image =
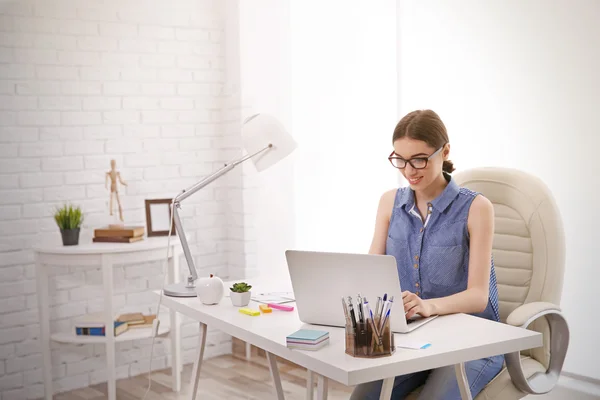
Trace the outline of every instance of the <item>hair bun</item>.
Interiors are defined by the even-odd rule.
[[[443,161],[443,166],[442,168],[444,172],[449,173],[451,173],[456,170],[455,169],[452,161],[448,160],[444,160],[446,161]]]

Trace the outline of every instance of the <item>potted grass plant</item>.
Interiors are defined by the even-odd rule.
[[[63,245],[67,246],[70,245],[77,245],[79,241],[80,228],[83,221],[83,214],[79,206],[65,205],[55,210],[54,218],[60,230],[62,238]]]
[[[231,290],[230,296],[233,306],[243,307],[248,305],[251,298],[251,294],[250,289],[253,287],[244,282],[240,282],[238,283],[234,283],[232,287],[230,287],[230,292]]]

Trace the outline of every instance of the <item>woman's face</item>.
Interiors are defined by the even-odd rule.
[[[401,158],[400,162],[407,161],[405,167],[399,169],[407,180],[413,190],[422,190],[427,187],[438,178],[442,171],[443,161],[448,158],[449,148],[448,144],[439,151],[439,149],[430,147],[426,142],[406,137],[396,140],[393,144],[395,155]]]

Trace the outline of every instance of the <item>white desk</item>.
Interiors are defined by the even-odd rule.
[[[343,328],[304,325],[299,319],[296,310],[289,312],[273,310],[273,313],[252,317],[239,313],[237,308],[232,306],[229,298],[225,297],[219,304],[211,306],[202,305],[197,298],[178,298],[163,296],[162,304],[199,322],[201,330],[197,364],[194,372],[195,382],[191,399],[195,398],[205,341],[207,324],[266,351],[278,399],[283,399],[283,392],[274,355],[290,361],[318,374],[318,397],[325,399],[327,395],[327,378],[349,386],[380,379],[385,379],[380,399],[390,399],[395,376],[451,365],[455,365],[463,399],[472,399],[464,373],[464,362],[490,356],[509,353],[542,346],[542,334],[464,314],[451,315],[439,317],[409,334],[395,334],[396,346],[402,343],[403,338],[420,338],[433,344],[428,349],[416,350],[397,348],[395,354],[389,357],[371,359],[355,358],[345,354],[345,337]],[[330,345],[317,351],[290,350],[286,346],[286,336],[298,329],[309,327],[330,331]],[[270,290],[250,281],[257,292]],[[258,308],[258,303],[250,302],[251,307]],[[155,295],[159,296],[161,291],[154,291]],[[312,399],[312,390],[307,396]],[[225,282],[227,288],[230,282]]]
[[[139,328],[128,331],[116,337],[111,329],[106,329],[106,336],[76,336],[74,329],[68,332],[50,333],[48,283],[47,265],[60,267],[97,265],[102,267],[104,295],[104,310],[107,327],[113,324],[113,269],[114,265],[161,260],[167,260],[167,237],[155,237],[132,243],[85,243],[73,246],[53,245],[34,247],[36,266],[36,274],[42,349],[45,398],[51,400],[53,396],[52,381],[50,341],[65,343],[90,344],[102,343],[106,344],[107,364],[108,399],[116,400],[115,349],[116,342],[148,338],[152,337],[152,328]],[[171,339],[172,358],[172,390],[180,391],[182,362],[180,355],[181,349],[178,317],[176,312],[170,311],[170,321],[161,323],[159,335],[169,334]],[[182,253],[177,237],[171,237],[170,244],[171,249],[168,264],[169,282],[176,282],[179,277],[179,257]]]

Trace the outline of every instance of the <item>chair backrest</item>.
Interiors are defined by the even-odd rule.
[[[495,210],[495,233],[493,243],[493,254],[498,284],[500,316],[503,323],[507,317],[519,305],[536,301],[544,301],[559,305],[561,300],[565,262],[565,246],[564,233],[561,216],[553,197],[547,186],[535,176],[515,169],[491,167],[483,167],[458,172],[452,176],[459,185],[482,194],[492,202]],[[538,354],[531,352],[535,359],[546,363],[549,350],[545,342],[545,350]],[[543,332],[548,328],[545,321],[534,324],[531,328]]]

